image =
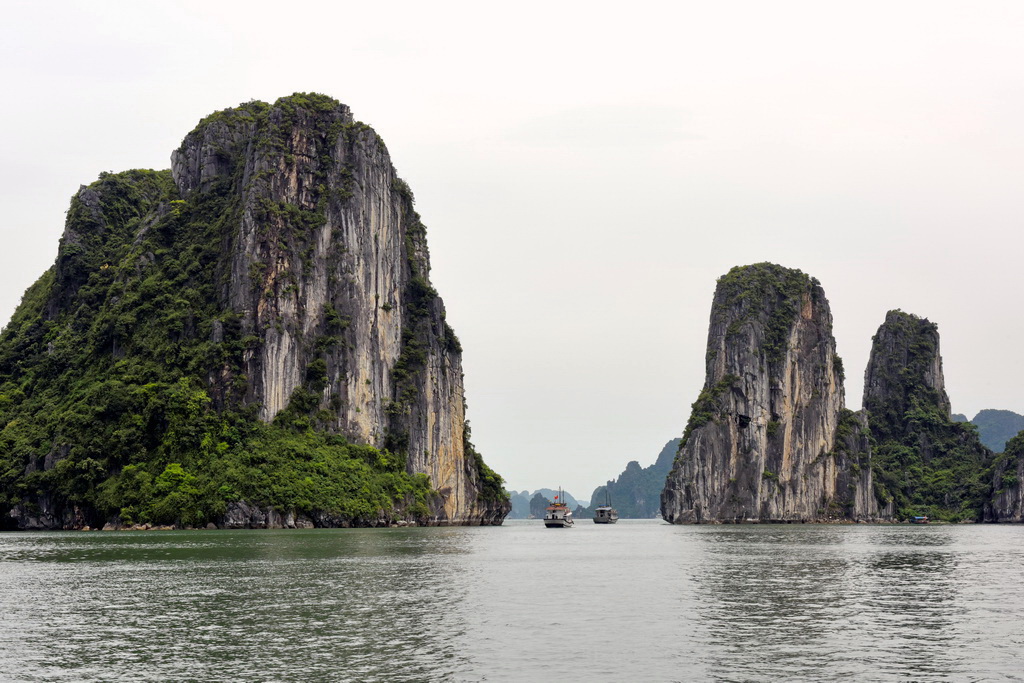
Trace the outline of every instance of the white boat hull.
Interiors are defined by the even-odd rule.
[[[562,492],[559,488],[559,494],[555,502],[545,508],[544,524],[548,528],[562,528],[573,526],[572,512],[564,502],[558,502],[562,497]]]

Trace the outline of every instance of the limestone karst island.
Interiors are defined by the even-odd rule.
[[[501,524],[512,507],[501,477],[487,466],[470,441],[459,343],[431,281],[424,227],[380,137],[331,97],[298,93],[271,104],[251,102],[215,113],[200,122],[172,155],[172,169],[105,174],[73,196],[55,264],[30,288],[0,338],[0,527],[7,529],[314,527]],[[1024,522],[1024,435],[1011,438],[999,455],[984,446],[974,425],[953,420],[944,384],[937,325],[908,313],[890,311],[876,334],[865,378],[863,410],[855,412],[845,406],[846,372],[836,350],[828,299],[817,280],[799,271],[764,263],[735,268],[719,279],[712,305],[704,384],[681,435],[648,470],[632,461],[618,483],[593,494],[630,493],[619,505],[628,516],[655,516],[674,523],[773,522],[893,522],[919,517],[949,521]]]
[[[944,383],[936,324],[902,311],[890,311],[875,335],[866,373],[863,411],[853,412],[845,407],[845,369],[835,351],[830,306],[818,281],[799,271],[765,263],[735,268],[719,280],[713,301],[707,349],[705,385],[695,403],[662,495],[661,508],[664,519],[677,523],[752,522],[894,521],[921,518],[951,521],[1022,522],[1022,480],[1024,476],[1024,435],[1015,436],[998,457],[982,444],[973,425],[952,421]]]
[[[105,174],[73,196],[55,264],[29,290],[0,338],[0,517],[7,528],[50,529],[140,525],[217,526],[371,526],[401,522],[424,524],[500,524],[509,507],[500,477],[489,469],[470,442],[464,402],[460,344],[430,281],[425,229],[413,207],[412,191],[396,174],[383,141],[371,128],[354,120],[348,107],[322,95],[294,95],[270,105],[254,101],[203,119],[172,155],[172,170]]]

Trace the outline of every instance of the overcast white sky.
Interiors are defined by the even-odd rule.
[[[1024,365],[1016,362],[1024,332],[1021,233],[1024,209],[1024,2],[516,2],[6,2],[0,26],[0,200],[0,317],[6,323],[25,289],[53,262],[70,195],[104,171],[169,167],[169,154],[203,115],[252,99],[272,100],[296,91],[321,91],[345,103],[384,138],[427,226],[435,283],[461,340],[474,442],[513,489],[563,486],[581,499],[635,458],[648,466],[666,441],[680,434],[703,379],[707,323],[715,280],[732,266],[770,260],[819,277],[831,302],[838,348],[847,369],[847,405],[858,408],[871,337],[889,309],[900,308],[938,322],[952,408],[971,417],[982,407],[1024,411]]]

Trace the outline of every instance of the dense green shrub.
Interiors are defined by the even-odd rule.
[[[226,310],[219,298],[230,272],[224,251],[238,222],[241,170],[238,163],[232,177],[215,181],[209,190],[181,198],[168,170],[104,174],[72,200],[56,264],[25,292],[22,303],[0,336],[0,516],[12,506],[45,495],[60,505],[82,509],[92,522],[118,516],[125,522],[204,524],[223,514],[230,502],[239,501],[307,512],[319,511],[350,519],[373,519],[396,511],[426,517],[434,499],[426,476],[407,474],[404,455],[347,442],[318,430],[315,410],[328,377],[326,361],[319,357],[307,365],[304,386],[296,390],[288,407],[268,426],[257,419],[258,407],[241,401],[247,387],[242,356],[261,342],[253,335],[244,336],[238,315]],[[277,102],[273,121],[268,104],[252,103],[211,115],[201,125],[254,126],[262,144],[273,146],[291,119],[338,104],[319,95],[300,95]],[[255,208],[293,230],[285,239],[322,224],[323,213],[264,203]],[[350,321],[328,308],[325,335],[314,342],[319,351],[338,344]],[[397,372],[410,373],[422,365],[422,329],[414,326]],[[329,142],[340,135],[362,135],[368,128],[325,117],[316,132]],[[412,315],[423,317],[437,295],[422,278],[413,284]],[[502,482],[471,449],[489,496]],[[260,263],[248,275],[254,286],[263,278]],[[224,385],[213,379],[222,375],[231,379]]]
[[[715,419],[720,414],[720,398],[724,393],[738,382],[740,377],[730,374],[725,376],[713,386],[702,390],[697,399],[691,406],[691,413],[678,448],[679,452],[683,450],[692,432],[696,429]]]
[[[992,454],[980,442],[975,428],[968,423],[955,423],[949,418],[947,397],[926,381],[937,363],[938,333],[935,323],[900,311],[890,311],[883,327],[891,351],[876,345],[872,352],[872,367],[876,383],[885,389],[864,394],[872,437],[872,465],[878,497],[884,502],[892,499],[899,519],[922,515],[938,520],[959,521],[980,519],[985,501],[990,492]],[[892,353],[893,357],[881,357],[882,353]]]
[[[727,336],[738,334],[745,323],[753,317],[766,313],[762,350],[768,363],[778,363],[783,359],[791,329],[799,312],[804,296],[815,296],[819,285],[818,281],[800,271],[765,262],[752,265],[735,267],[718,280],[716,295],[716,313],[728,313],[735,316],[727,330]]]

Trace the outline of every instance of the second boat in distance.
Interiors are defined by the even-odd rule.
[[[605,489],[606,501],[605,505],[599,506],[595,509],[595,513],[593,519],[594,523],[599,524],[614,524],[619,518],[617,510],[611,507],[607,488]]]

